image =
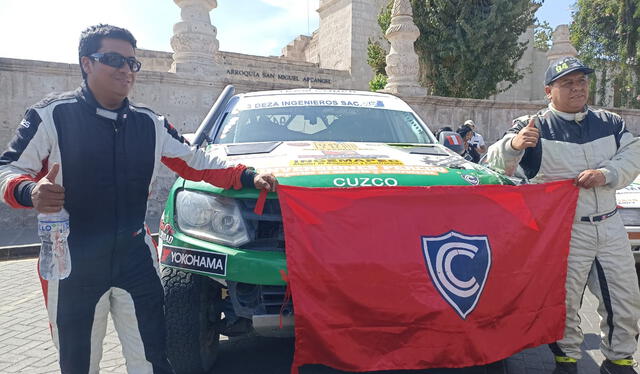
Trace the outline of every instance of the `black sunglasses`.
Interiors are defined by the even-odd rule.
[[[107,53],[95,53],[90,55],[89,57],[96,61],[111,67],[118,68],[118,69],[123,67],[126,62],[133,73],[137,72],[141,69],[142,63],[134,57],[125,57],[118,53],[112,52]]]

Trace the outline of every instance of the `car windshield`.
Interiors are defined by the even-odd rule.
[[[427,131],[412,112],[362,107],[340,106],[298,106],[250,109],[242,110],[237,107],[225,118],[216,136],[215,143],[234,143],[307,140],[312,141],[344,141],[429,144],[433,142]]]

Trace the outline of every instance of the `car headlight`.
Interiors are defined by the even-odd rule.
[[[214,195],[193,191],[181,190],[176,197],[176,223],[181,231],[192,236],[221,244],[237,247],[247,243],[250,239],[239,208],[233,198]]]
[[[625,226],[640,226],[640,208],[617,208],[620,214],[623,222]]]

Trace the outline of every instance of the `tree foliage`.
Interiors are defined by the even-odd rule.
[[[369,82],[370,90],[375,92],[381,90],[386,86],[387,82],[387,77],[385,74],[377,73],[371,81]]]
[[[534,33],[534,47],[541,50],[546,51],[551,47],[552,41],[553,29],[550,25],[548,21],[546,21],[537,24]]]
[[[368,53],[367,63],[371,66],[373,70],[376,75],[380,74],[385,75],[386,61],[386,56],[387,52],[382,46],[380,41],[373,41],[370,39],[368,40],[367,55]]]
[[[545,0],[411,0],[414,16],[414,21],[420,30],[421,35],[415,44],[420,60],[421,70],[421,84],[426,87],[431,94],[442,96],[480,98],[486,98],[508,88],[523,77],[523,71],[519,71],[516,65],[526,48],[526,42],[522,43],[518,39],[534,21],[535,10]],[[391,6],[384,8],[379,18],[379,23],[385,32],[391,20]],[[502,85],[498,91],[498,82],[509,82],[509,85]]]
[[[640,31],[640,5],[638,0],[577,0],[574,13],[574,22],[571,27],[571,40],[584,62],[600,72],[599,77],[592,87],[592,93],[598,93],[601,99],[595,104],[640,108],[640,89],[638,80],[640,76],[640,66],[638,62],[638,49],[640,45],[639,35]],[[605,95],[607,84],[614,88],[614,102],[606,102]]]
[[[375,74],[374,78],[369,82],[370,90],[373,91],[377,91],[383,89],[387,82],[386,69],[386,56],[388,52],[382,45],[384,43],[388,45],[387,41],[381,38],[378,40],[373,40],[368,38],[367,55],[367,62],[372,68]],[[391,22],[391,12],[393,1],[390,1],[382,10],[378,17],[378,23],[383,33],[387,30]]]

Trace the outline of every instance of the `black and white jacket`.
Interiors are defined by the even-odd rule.
[[[126,98],[120,110],[114,111],[101,108],[88,88],[84,84],[75,91],[51,95],[27,110],[8,149],[0,157],[0,199],[13,208],[24,208],[32,206],[30,193],[37,180],[46,174],[53,163],[59,163],[61,167],[55,183],[65,187],[65,208],[69,212],[72,233],[86,235],[119,232],[134,232],[143,227],[150,188],[159,171],[161,162],[184,178],[198,181],[202,180],[220,187],[240,189],[244,185],[253,186],[254,172],[247,170],[244,165],[231,165],[220,155],[191,147],[165,118],[144,107],[133,105]]]

